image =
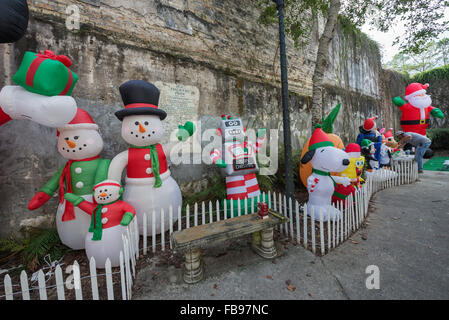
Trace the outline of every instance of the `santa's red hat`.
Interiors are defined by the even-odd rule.
[[[393,129],[389,129],[384,135],[385,139],[387,139],[393,137],[392,130]]]
[[[348,153],[349,158],[359,158],[361,155],[361,150],[360,145],[359,145],[355,143],[351,143],[347,145],[345,149],[345,152]]]
[[[378,118],[378,116],[374,116],[374,117],[366,119],[363,125],[363,129],[367,131],[369,131],[375,128],[376,124],[375,124],[374,120]]]
[[[94,122],[92,118],[88,112],[80,108],[77,108],[77,112],[74,118],[67,124],[62,127],[58,128],[57,132],[57,136],[59,136],[59,131],[61,130],[78,129],[87,129],[98,130],[98,125]]]
[[[331,146],[334,147],[334,143],[330,140],[329,136],[321,129],[320,128],[316,128],[312,135],[310,139],[309,146],[309,150],[314,150],[318,148]]]
[[[408,99],[414,96],[422,93],[426,93],[426,90],[429,86],[429,84],[425,84],[423,85],[419,83],[412,83],[406,87],[405,97],[408,101]]]

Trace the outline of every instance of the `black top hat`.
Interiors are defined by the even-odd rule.
[[[160,94],[159,89],[149,82],[142,80],[131,80],[122,84],[119,88],[120,93],[125,106],[125,108],[114,113],[121,122],[124,117],[132,115],[141,115],[146,114],[159,116],[161,120],[165,119],[168,113],[158,108],[159,96]]]

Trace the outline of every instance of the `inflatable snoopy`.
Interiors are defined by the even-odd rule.
[[[331,221],[337,219],[342,215],[340,211],[334,208],[331,204],[331,199],[334,192],[334,187],[336,183],[342,184],[344,186],[348,186],[351,182],[349,178],[343,177],[331,176],[330,172],[341,172],[351,163],[347,153],[339,149],[337,149],[327,135],[320,128],[316,128],[311,137],[309,146],[309,150],[300,161],[304,164],[310,161],[312,165],[312,173],[307,180],[307,187],[309,194],[309,199],[307,206],[309,216],[313,213],[316,220],[320,220],[320,210],[322,214],[323,221],[327,221],[329,211]]]

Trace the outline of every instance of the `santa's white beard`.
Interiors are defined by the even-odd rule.
[[[426,95],[422,97],[410,97],[408,100],[412,106],[422,109],[429,107],[431,104],[432,103],[431,98],[429,95]]]

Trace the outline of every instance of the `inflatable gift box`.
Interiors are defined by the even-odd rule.
[[[26,52],[19,68],[13,78],[13,80],[16,84],[21,86],[28,91],[31,92],[47,96],[52,96],[65,95],[70,96],[78,79],[77,75],[68,68],[73,64],[68,57],[62,55],[56,56],[51,50],[47,50],[42,54],[40,53]]]

